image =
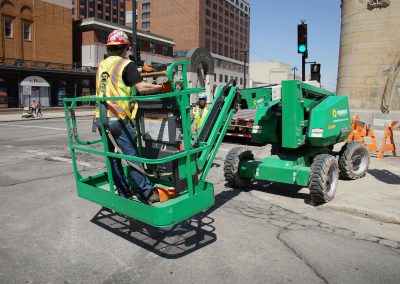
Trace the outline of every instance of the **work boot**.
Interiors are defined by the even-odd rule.
[[[153,189],[149,196],[147,200],[147,203],[150,205],[154,204],[152,203],[160,202],[160,197],[158,191],[155,189]]]

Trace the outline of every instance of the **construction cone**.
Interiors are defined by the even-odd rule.
[[[360,120],[360,117],[357,113],[352,120],[351,124],[352,130],[352,131],[346,141],[357,141],[362,143],[366,145],[369,151],[373,151],[373,152],[377,151],[378,147],[376,138],[371,125],[364,122]],[[370,141],[366,141],[365,137],[369,137]]]

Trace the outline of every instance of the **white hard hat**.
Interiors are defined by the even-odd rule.
[[[201,99],[207,99],[207,96],[205,92],[203,92],[199,94],[198,97],[199,101]]]

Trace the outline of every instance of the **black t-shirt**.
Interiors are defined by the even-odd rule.
[[[126,86],[133,86],[143,80],[137,68],[133,62],[130,62],[124,69],[122,74],[122,78]]]

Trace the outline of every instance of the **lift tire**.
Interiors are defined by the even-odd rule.
[[[361,178],[365,176],[368,170],[369,165],[370,161],[370,157],[369,152],[367,148],[363,143],[356,141],[350,141],[344,145],[339,153],[339,158],[338,162],[339,168],[339,174],[340,178],[349,180],[353,180]]]
[[[250,150],[245,148],[240,147],[236,147],[231,149],[227,155],[225,160],[224,167],[224,175],[225,179],[229,186],[241,188],[247,187],[250,183],[251,179],[246,177],[239,177],[239,166],[241,162],[250,160],[254,160],[254,156]]]
[[[271,155],[276,155],[280,152],[281,148],[280,144],[271,144]]]
[[[323,154],[316,156],[311,166],[310,180],[309,185],[310,194],[312,203],[316,205],[322,204],[333,200],[336,191],[338,180],[339,175],[338,164],[334,156],[327,154]]]

